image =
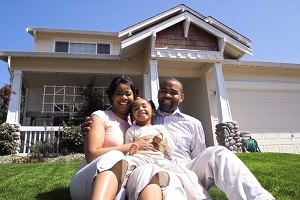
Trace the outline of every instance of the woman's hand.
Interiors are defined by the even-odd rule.
[[[90,117],[86,117],[85,121],[80,125],[81,129],[81,134],[83,137],[87,135],[90,129],[91,123],[92,125],[92,121]]]
[[[157,151],[157,149],[155,149],[153,144],[152,143],[152,139],[150,138],[142,138],[144,139],[140,139],[135,142],[139,147],[139,150],[146,150]]]

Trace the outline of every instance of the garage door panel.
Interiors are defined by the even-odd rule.
[[[262,151],[271,152],[299,153],[300,139],[300,91],[265,90],[261,89],[254,90],[252,89],[235,89],[227,89],[227,91],[233,120],[237,121],[240,131],[249,131],[254,138],[258,140]]]

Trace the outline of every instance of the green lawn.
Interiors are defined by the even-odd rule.
[[[69,194],[69,183],[72,176],[76,171],[79,165],[79,162],[71,162],[69,163],[39,163],[17,164],[0,164],[0,199],[11,200],[18,199],[22,200],[29,199],[38,199],[42,200],[53,199],[57,200],[62,199],[70,199]],[[291,200],[300,199],[300,155],[290,154],[266,153],[250,153],[248,154],[238,154],[238,157],[245,163],[260,182],[276,199]],[[213,198],[217,200],[226,198],[224,194],[216,188],[212,188],[209,192]]]

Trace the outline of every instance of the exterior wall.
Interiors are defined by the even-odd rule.
[[[137,59],[132,59],[132,62],[118,62],[108,61],[94,60],[64,59],[66,60],[60,59],[39,59],[29,58],[13,59],[11,63],[12,70],[18,69],[23,71],[38,72],[54,72],[61,73],[59,72],[69,73],[73,73],[77,74],[78,73],[85,74],[89,73],[94,74],[126,74],[139,75],[144,73],[145,69],[143,60],[141,57]]]
[[[197,27],[193,24],[191,23],[189,28],[188,37],[189,38],[184,38],[183,22],[181,22],[170,27],[157,33],[156,40],[155,48],[159,48],[182,49],[199,50],[210,51],[219,51],[218,42],[217,38],[213,36],[204,30]]]
[[[269,152],[300,153],[300,126],[298,122],[300,118],[300,70],[268,68],[247,67],[223,66],[224,75],[233,118],[238,123],[240,131],[249,131],[253,137],[257,140],[262,151]]]
[[[213,146],[214,144],[214,138],[211,121],[211,116],[209,107],[208,98],[207,87],[205,77],[200,77],[202,78],[194,79],[188,79],[183,82],[184,86],[184,89],[185,99],[183,103],[183,112],[192,116],[200,120],[202,124],[205,133],[206,145],[209,146]]]
[[[88,43],[108,43],[112,45],[111,50],[111,54],[114,55],[118,55],[120,51],[121,40],[120,38],[103,36],[102,37],[98,36],[99,37],[88,35],[89,36],[81,35],[75,35],[49,34],[45,33],[41,34],[42,33],[38,34],[37,39],[35,42],[35,47],[34,51],[39,52],[54,52],[55,48],[55,41],[67,41],[71,42]]]
[[[215,130],[215,126],[219,123],[218,119],[217,102],[215,91],[216,91],[216,86],[214,80],[214,73],[211,67],[206,73],[205,76],[206,81],[207,85],[207,90],[206,88],[208,99],[208,105],[210,113],[210,117],[212,133],[211,137],[213,138],[211,142],[215,145],[217,145],[218,144],[216,140]]]
[[[34,51],[37,52],[52,52],[52,34],[39,34],[36,38],[34,45]]]
[[[28,97],[27,104],[27,111],[41,112],[42,108],[42,100],[43,88],[41,87],[30,87],[32,88],[28,88],[28,92],[27,99]],[[42,126],[44,122],[44,120],[48,124],[46,125],[50,125],[50,120],[52,123],[52,120],[48,119],[37,119],[35,120],[34,120],[32,125],[38,125]],[[24,124],[25,126],[29,126],[31,122],[30,117],[26,117],[26,113],[25,112]]]

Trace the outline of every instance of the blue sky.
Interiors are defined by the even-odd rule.
[[[173,0],[83,0],[2,0],[0,6],[0,51],[8,50],[19,51],[33,51],[33,37],[26,32],[26,26],[38,28],[55,28],[117,32],[137,23],[181,4],[184,4],[201,14],[205,16],[211,16],[243,35],[252,41],[253,56],[244,56],[241,60],[248,60],[267,61],[285,63],[296,63],[300,64],[300,27],[299,23],[300,15],[300,1],[294,0],[253,0],[249,1],[245,0],[185,0],[185,1]],[[0,87],[9,82],[9,76],[6,63],[0,60]]]

